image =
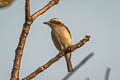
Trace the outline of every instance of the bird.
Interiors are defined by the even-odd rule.
[[[61,52],[65,49],[71,46],[72,46],[72,39],[71,34],[69,30],[59,18],[54,18],[50,19],[50,20],[46,22],[42,22],[47,25],[51,28],[51,34],[52,40],[55,46],[58,50],[60,52]],[[73,72],[73,69],[71,59],[71,53],[70,52],[65,54],[65,58],[67,66],[68,72]]]

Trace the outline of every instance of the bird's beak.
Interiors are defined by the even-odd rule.
[[[48,24],[49,26],[50,22],[49,21],[47,22],[43,22],[43,24]]]

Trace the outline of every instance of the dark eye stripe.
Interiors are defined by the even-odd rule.
[[[61,22],[57,21],[50,20],[52,21],[49,22],[56,24],[63,24]]]

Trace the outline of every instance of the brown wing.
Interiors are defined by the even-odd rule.
[[[69,33],[72,40],[72,37],[69,29],[65,26],[65,27]]]

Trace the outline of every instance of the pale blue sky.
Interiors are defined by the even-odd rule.
[[[55,17],[60,18],[70,30],[71,32],[73,44],[77,43],[78,42],[86,35],[90,35],[91,37],[90,41],[85,45],[81,48],[77,50],[72,53],[72,60],[74,68],[85,56],[87,56],[90,52],[94,52],[95,54],[92,58],[73,75],[68,79],[71,80],[83,80],[87,77],[90,77],[90,80],[104,80],[105,71],[109,66],[111,69],[110,80],[120,80],[120,69],[119,71],[120,65],[119,63],[120,59],[120,36],[119,38],[120,30],[120,0],[67,0],[61,0],[58,5],[55,6],[50,9],[44,14],[37,18],[31,26],[31,29],[28,36],[25,47],[23,56],[22,58],[20,74],[20,79],[21,79],[36,69],[44,64],[50,59],[54,57],[58,52],[55,48],[52,42],[50,33],[51,29],[46,25],[43,24],[43,22]],[[0,76],[0,80],[9,80],[15,54],[15,49],[18,43],[20,35],[24,21],[24,0],[17,0],[13,5],[8,8],[4,9],[0,9]],[[63,57],[61,59],[46,70],[40,74],[35,78],[32,80],[62,80],[68,73],[66,68],[66,64]],[[31,0],[31,13],[33,13],[43,7],[50,0]]]

